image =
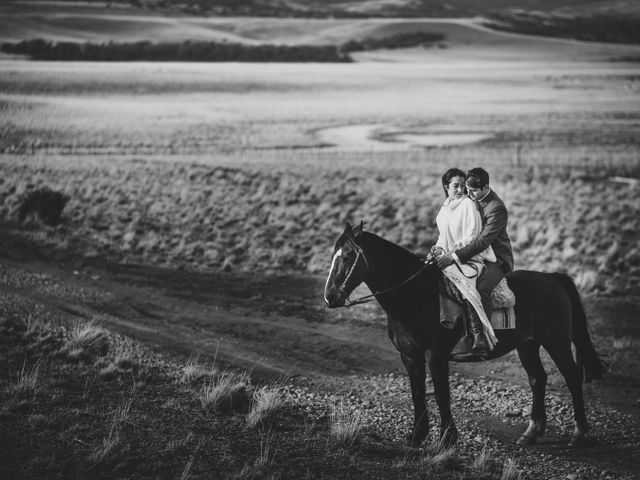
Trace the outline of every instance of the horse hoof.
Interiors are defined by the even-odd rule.
[[[527,446],[532,445],[536,443],[536,437],[532,436],[526,436],[522,435],[517,441],[516,444],[522,446]]]

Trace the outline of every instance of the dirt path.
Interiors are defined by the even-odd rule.
[[[134,338],[156,349],[186,358],[197,352],[204,358],[215,359],[221,366],[250,368],[257,376],[277,377],[287,374],[299,383],[311,378],[318,388],[337,389],[347,381],[349,389],[370,389],[371,376],[394,374],[398,384],[395,398],[380,401],[400,402],[405,410],[410,407],[408,390],[403,393],[404,373],[398,355],[386,337],[386,330],[376,306],[366,306],[362,311],[329,311],[323,306],[321,294],[324,279],[301,276],[264,277],[227,273],[198,273],[132,265],[124,265],[95,260],[75,260],[69,256],[51,254],[25,246],[18,239],[0,238],[0,291],[21,296],[82,319],[97,318],[110,328]],[[551,455],[596,466],[604,472],[614,468],[640,475],[640,419],[638,404],[640,389],[637,382],[630,384],[616,379],[586,387],[587,402],[608,418],[620,412],[614,424],[595,428],[602,434],[606,430],[608,436],[581,450],[568,450],[562,432],[551,430],[543,442],[529,451],[535,455]],[[514,353],[487,364],[452,365],[452,373],[483,386],[495,381],[516,385],[528,390],[524,373]],[[477,401],[490,408],[473,413],[473,408],[460,421],[466,429],[476,429],[511,446],[524,429],[525,419],[509,424],[493,412],[481,393]],[[548,393],[556,397],[555,404],[571,405],[562,379],[551,369]]]

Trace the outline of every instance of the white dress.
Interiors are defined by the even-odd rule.
[[[482,228],[482,221],[478,210],[474,202],[466,195],[459,199],[453,200],[447,198],[436,217],[436,221],[439,233],[438,240],[436,246],[440,247],[446,252],[452,252],[469,244],[480,232]],[[456,260],[457,264],[464,273],[464,276],[455,264],[446,267],[443,272],[460,290],[475,308],[484,327],[486,337],[491,350],[496,345],[497,338],[482,306],[480,296],[476,288],[476,279],[484,265],[483,261],[495,262],[496,258],[492,248],[489,247],[473,257],[468,263],[462,264]]]

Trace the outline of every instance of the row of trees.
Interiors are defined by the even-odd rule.
[[[40,39],[23,41],[15,43],[4,43],[1,48],[5,53],[29,56],[32,60],[93,61],[173,61],[208,62],[352,62],[349,53],[386,48],[406,48],[416,46],[428,47],[445,39],[442,34],[423,32],[407,33],[381,38],[366,38],[362,40],[352,40],[339,46],[331,45],[314,46],[310,45],[295,46],[287,45],[245,45],[236,43],[198,42],[185,41],[181,43],[154,43],[147,41],[128,43],[91,43],[51,42]]]
[[[117,43],[111,42],[102,44],[94,43],[50,42],[40,39],[23,41],[16,43],[4,43],[1,48],[5,53],[29,56],[32,60],[97,61],[177,61],[200,62],[348,62],[352,61],[348,54],[339,51],[338,47],[332,45],[320,46],[244,45],[240,44],[208,42],[154,43],[146,41],[130,43]]]

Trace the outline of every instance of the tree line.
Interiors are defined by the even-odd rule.
[[[97,43],[51,42],[39,39],[10,43],[4,43],[1,48],[3,52],[10,54],[27,55],[33,60],[98,61],[164,61],[207,62],[348,62],[352,61],[348,55],[339,51],[336,46],[245,45],[232,43],[200,42],[185,41],[181,43],[154,43],[147,41],[127,43]]]
[[[118,43],[114,42],[100,43],[51,42],[42,39],[26,40],[14,43],[3,43],[1,49],[4,53],[28,56],[31,60],[66,61],[143,61],[210,62],[352,62],[350,54],[354,52],[379,49],[406,48],[416,46],[428,47],[444,39],[444,35],[425,32],[401,34],[383,38],[367,38],[360,40],[353,40],[340,45],[248,45],[224,42],[200,42],[186,41],[179,43],[154,43],[147,41]]]

